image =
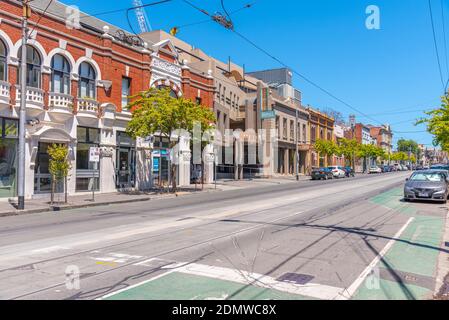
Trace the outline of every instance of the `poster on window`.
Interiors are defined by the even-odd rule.
[[[98,147],[90,147],[89,150],[89,161],[92,162],[99,162],[100,160],[100,148]]]

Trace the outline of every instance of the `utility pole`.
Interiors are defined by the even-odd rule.
[[[20,73],[20,94],[21,92],[19,115],[19,137],[18,160],[18,173],[17,177],[18,181],[18,209],[22,211],[25,207],[25,146],[26,102],[26,92],[27,82],[26,84],[27,77],[26,75],[27,67],[26,63],[27,59],[27,49],[26,47],[28,34],[27,24],[30,13],[30,9],[28,4],[29,0],[23,0],[22,3],[23,7],[22,24],[22,43],[21,50]]]
[[[295,119],[296,117],[295,125],[296,129],[295,138],[295,147],[296,145],[295,151],[296,149],[295,158],[295,166],[296,180],[299,181],[299,149],[298,145],[299,141],[298,131],[299,127],[298,120],[298,109],[296,109]]]

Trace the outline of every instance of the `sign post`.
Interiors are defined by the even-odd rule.
[[[90,147],[89,150],[89,162],[93,162],[94,166],[93,176],[89,185],[92,191],[92,200],[94,203],[95,199],[95,188],[96,186],[95,181],[96,177],[96,173],[98,169],[98,164],[100,160],[100,148],[98,147]]]

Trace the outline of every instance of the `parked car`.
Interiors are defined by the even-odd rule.
[[[449,170],[449,165],[433,165],[429,168],[432,170],[436,169],[439,170]]]
[[[328,168],[331,170],[334,176],[334,178],[342,178],[346,177],[346,173],[343,168],[344,167],[338,166],[329,166]]]
[[[324,180],[333,179],[334,176],[332,172],[333,171],[328,168],[313,168],[311,174],[312,181],[313,180]]]
[[[427,170],[423,171],[415,172],[406,181],[404,188],[404,200],[409,201],[417,200],[446,202],[449,194],[448,184],[449,184],[448,176],[449,172],[444,173],[444,171],[434,170]]]
[[[376,166],[371,166],[369,170],[369,174],[375,174],[382,173],[382,171],[380,167]]]
[[[425,170],[424,169],[424,167],[420,165],[417,165],[415,169],[417,171]]]
[[[384,172],[391,172],[392,170],[392,168],[390,166],[386,165],[385,165],[381,167],[383,173]]]
[[[347,167],[343,167],[344,170],[346,174],[346,177],[355,177],[355,172],[353,168],[349,166],[345,166]]]

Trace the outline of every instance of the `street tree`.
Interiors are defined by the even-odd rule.
[[[419,146],[417,142],[413,140],[407,140],[402,138],[398,140],[397,145],[397,150],[401,152],[406,152],[404,153],[410,154],[408,153],[414,154],[419,156],[420,151]]]
[[[47,150],[49,157],[49,172],[52,178],[51,181],[51,203],[53,204],[54,200],[54,196],[57,182],[64,180],[64,187],[65,203],[67,203],[67,179],[68,173],[70,169],[70,162],[68,158],[68,149],[66,145],[60,144],[52,144]]]
[[[329,157],[334,155],[338,153],[339,152],[337,144],[335,142],[328,140],[320,139],[315,142],[314,149],[318,152],[319,156],[324,156]]]
[[[357,151],[359,147],[359,143],[354,139],[341,139],[339,142],[339,150],[340,154],[342,154],[352,167],[355,168],[355,158]]]
[[[151,88],[131,97],[132,102],[127,107],[132,113],[132,117],[127,126],[127,133],[135,138],[140,137],[147,137],[155,134],[170,138],[169,148],[172,150],[179,141],[174,138],[173,134],[182,130],[192,132],[195,123],[199,123],[203,132],[212,128],[216,120],[214,114],[209,108],[195,103],[189,99],[181,98],[175,98],[170,95],[170,89]],[[173,162],[170,169],[172,180],[173,191],[176,192],[176,183],[177,166]]]
[[[427,131],[434,136],[433,142],[435,146],[440,145],[443,151],[449,151],[449,93],[448,93],[440,99],[442,103],[440,107],[431,111],[425,112],[428,117],[420,118],[416,123],[416,125],[423,124],[427,124]]]

